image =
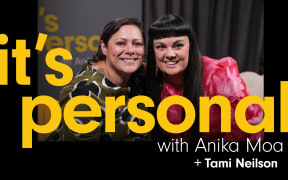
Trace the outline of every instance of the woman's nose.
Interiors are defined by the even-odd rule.
[[[176,57],[176,53],[174,52],[172,48],[167,48],[166,57],[168,59],[174,59]]]
[[[131,55],[132,54],[136,53],[135,52],[135,50],[132,44],[127,44],[126,49],[126,53]]]

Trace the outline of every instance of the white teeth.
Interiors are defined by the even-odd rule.
[[[124,61],[135,61],[137,59],[124,59]]]
[[[168,62],[164,62],[169,65],[173,65],[177,63],[176,61],[172,62],[174,61],[166,61]]]

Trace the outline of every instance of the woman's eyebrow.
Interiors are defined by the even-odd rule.
[[[115,38],[117,39],[128,40],[126,39],[139,40],[143,40],[140,38],[135,38],[131,37],[133,38],[128,37],[130,38],[122,37],[118,37],[120,38]]]
[[[128,40],[125,38],[117,38],[114,40]]]
[[[184,40],[183,39],[179,39],[174,42],[175,43],[180,42],[184,42]]]
[[[165,44],[161,42],[156,42],[152,44],[155,44],[153,45],[160,44]]]

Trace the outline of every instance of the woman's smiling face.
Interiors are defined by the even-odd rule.
[[[114,34],[113,34],[109,40],[107,46],[101,41],[101,47],[104,55],[106,55],[106,62],[110,69],[111,70],[116,71],[118,75],[130,75],[136,71],[142,65],[144,58],[144,40],[142,34],[140,30],[137,26],[133,25],[124,25]]]
[[[188,64],[190,43],[188,36],[178,36],[176,37],[170,37],[158,39],[153,40],[153,46],[157,65],[160,69],[165,74],[168,79],[170,78],[177,77],[183,77],[184,70],[185,70]]]

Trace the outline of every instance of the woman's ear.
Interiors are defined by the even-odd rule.
[[[105,55],[106,57],[107,53],[107,48],[104,42],[103,41],[102,39],[100,42],[101,49],[104,56]]]

